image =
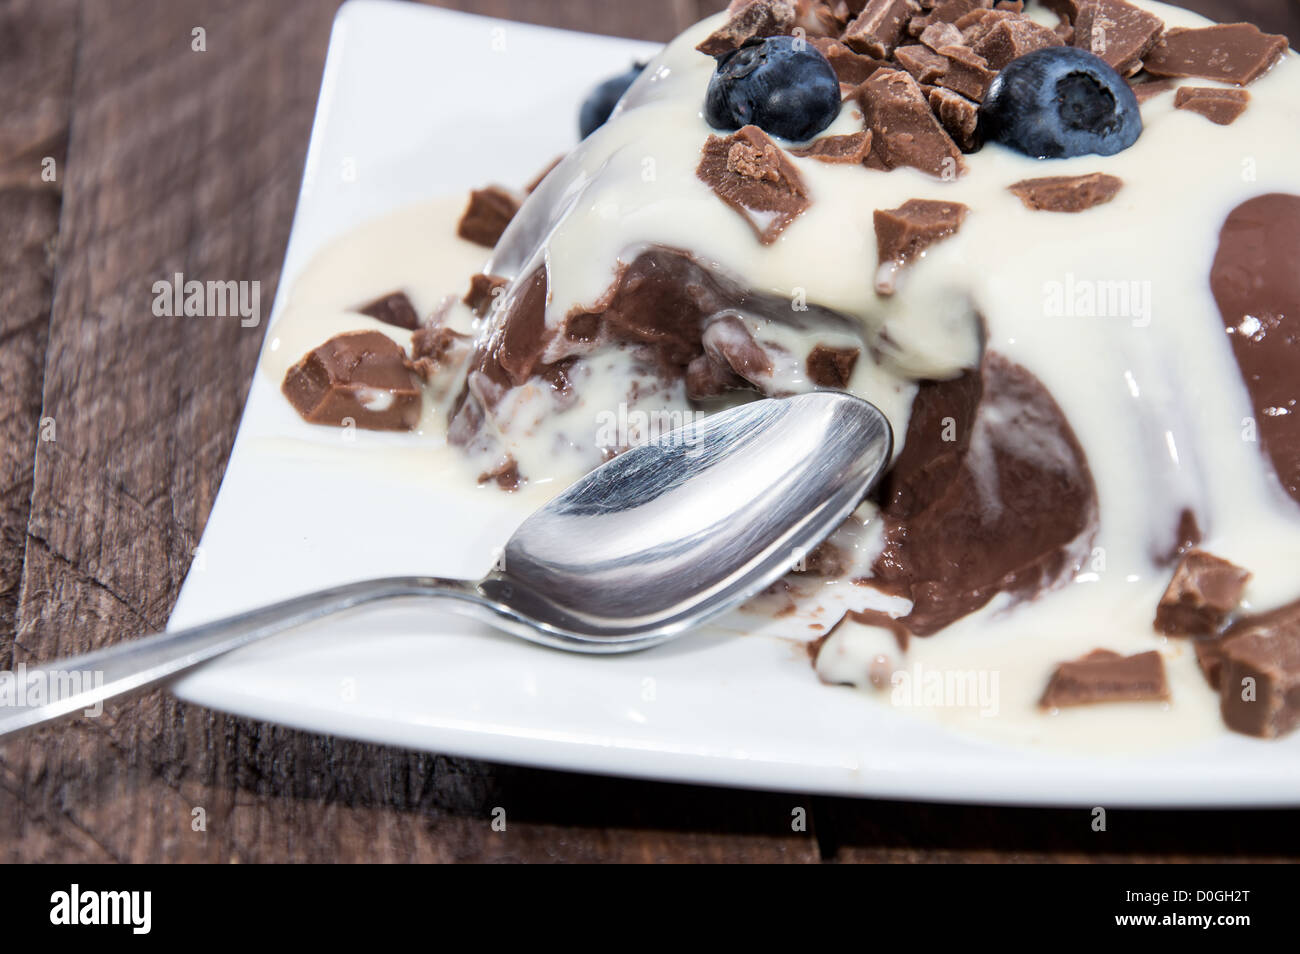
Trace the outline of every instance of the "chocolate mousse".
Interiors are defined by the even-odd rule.
[[[871,585],[913,600],[912,611],[898,621],[916,636],[930,635],[988,603],[998,592],[1028,598],[1076,569],[1098,518],[1096,492],[1087,460],[1070,426],[1051,395],[1029,371],[993,351],[986,353],[980,369],[949,381],[923,384],[915,399],[903,450],[881,484],[880,496],[886,543],[872,569]],[[988,497],[990,487],[998,487],[996,506]]]
[[[1269,455],[1278,481],[1289,495],[1300,503],[1300,416],[1297,412],[1297,370],[1300,366],[1300,268],[1300,195],[1268,194],[1248,201],[1233,209],[1223,226],[1209,281],[1255,414],[1253,423],[1265,452]]]

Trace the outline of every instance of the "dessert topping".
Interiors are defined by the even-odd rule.
[[[1215,87],[1184,87],[1177,90],[1174,107],[1198,113],[1218,125],[1230,125],[1245,112],[1250,98],[1250,93],[1243,89]]]
[[[1250,572],[1205,551],[1194,549],[1185,554],[1175,569],[1173,576],[1157,607],[1154,623],[1155,630],[1169,635],[1186,636],[1211,635],[1217,633],[1229,614],[1237,607],[1246,584],[1251,576]]]
[[[1110,156],[1130,147],[1142,133],[1142,122],[1137,100],[1129,85],[1112,67],[1091,53],[1076,48],[1052,47],[1033,51],[1011,62],[996,78],[981,109],[981,128],[985,137],[1038,159],[1061,158],[1092,154]]]
[[[420,386],[408,368],[404,350],[388,336],[378,331],[360,331],[337,335],[308,353],[285,374],[282,391],[301,416],[311,423],[358,427],[376,430],[411,430],[418,424],[422,401]]]
[[[819,387],[834,388],[846,388],[860,354],[860,350],[856,348],[837,348],[819,344],[811,350],[806,360],[806,370],[809,380]]]
[[[1191,29],[1178,28],[1167,31],[1152,48],[1143,63],[1147,72],[1159,77],[1198,77],[1246,86],[1269,70],[1286,52],[1288,44],[1284,36],[1265,34],[1252,24],[1239,23]]]
[[[789,149],[792,155],[804,158],[811,158],[831,163],[861,164],[870,151],[872,142],[872,133],[869,129],[859,132],[842,135],[826,136],[815,139],[809,146]]]
[[[513,194],[498,186],[491,186],[471,191],[469,202],[458,223],[457,234],[462,238],[488,248],[493,248],[518,210],[520,202]]]
[[[710,136],[704,145],[697,174],[720,198],[744,217],[763,245],[773,243],[781,232],[811,204],[799,172],[774,142],[758,127],[749,124],[730,136]]]
[[[470,287],[462,300],[478,317],[485,317],[509,283],[505,277],[480,273],[472,276],[470,282]]]
[[[827,127],[839,115],[841,99],[838,77],[825,57],[803,38],[776,36],[750,41],[740,48],[720,57],[706,92],[705,119],[716,130],[731,131],[750,123],[773,135],[799,142],[808,140]]]
[[[1121,189],[1124,183],[1116,176],[1099,173],[1077,176],[1047,177],[1019,181],[1009,186],[1009,190],[1019,197],[1026,207],[1033,210],[1076,213],[1110,201]]]
[[[1059,664],[1039,702],[1040,707],[1050,709],[1093,703],[1125,701],[1165,701],[1170,696],[1162,658],[1158,652],[1150,651],[1126,657],[1109,650],[1098,649],[1076,660]]]
[[[359,312],[385,323],[404,329],[412,330],[419,326],[418,316],[410,300],[404,292],[396,291],[378,298],[355,309]]]
[[[875,211],[873,215],[880,268],[876,285],[877,292],[883,295],[892,294],[898,270],[914,260],[933,244],[955,233],[963,221],[968,209],[961,203],[912,199],[896,209]]]
[[[1142,68],[1142,59],[1157,41],[1164,29],[1164,22],[1159,17],[1123,0],[1083,0],[1078,7],[1078,13],[1074,20],[1074,46],[1094,53],[1122,75],[1132,75]]]
[[[937,177],[951,179],[960,175],[965,169],[960,150],[938,121],[920,87],[911,75],[901,70],[880,70],[860,86],[856,93],[873,136],[872,154],[888,169],[909,166]]]

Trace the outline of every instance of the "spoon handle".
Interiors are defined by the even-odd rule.
[[[351,583],[308,594],[187,629],[129,640],[100,650],[37,667],[17,666],[8,686],[0,690],[0,738],[84,710],[87,715],[97,715],[104,700],[160,683],[208,660],[287,629],[369,603],[403,597],[439,597],[476,604],[484,602],[475,582],[426,577],[399,577]]]

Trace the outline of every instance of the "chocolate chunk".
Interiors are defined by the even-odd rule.
[[[417,328],[419,324],[418,315],[405,292],[398,291],[380,297],[356,309],[360,313],[397,327],[409,330]]]
[[[771,375],[773,366],[769,356],[755,340],[744,321],[735,315],[724,315],[709,323],[703,334],[702,340],[706,354],[715,362],[731,369],[742,378],[756,384]]]
[[[1289,495],[1300,503],[1300,421],[1296,369],[1300,367],[1300,268],[1300,196],[1276,193],[1252,198],[1232,211],[1224,224],[1210,275],[1211,286],[1255,415],[1253,423],[1264,451],[1270,456],[1276,478]]]
[[[771,244],[789,224],[811,204],[799,172],[774,142],[758,127],[750,125],[727,137],[710,136],[704,146],[697,174],[725,202],[743,216],[763,244]]]
[[[469,289],[462,300],[477,316],[482,317],[489,312],[504,289],[509,284],[508,279],[500,276],[478,273],[471,277]]]
[[[881,267],[876,284],[876,291],[882,295],[892,294],[897,271],[914,260],[933,244],[956,233],[969,209],[961,203],[912,199],[896,209],[874,211],[873,217],[878,249],[878,260]]]
[[[750,39],[789,34],[795,26],[797,17],[795,5],[791,0],[750,0],[741,4],[733,3],[729,9],[729,17],[725,24],[696,46],[697,51],[716,57],[739,48]]]
[[[861,164],[871,150],[872,134],[870,130],[860,132],[841,135],[823,136],[815,140],[808,146],[790,149],[790,154],[803,158],[811,158],[830,163]]]
[[[524,482],[516,462],[513,457],[507,455],[497,466],[479,475],[477,483],[482,484],[491,482],[496,483],[500,489],[508,491],[516,491]]]
[[[1300,601],[1271,612],[1244,618],[1233,624],[1224,634],[1219,648],[1218,676],[1221,712],[1226,725],[1235,731],[1264,738],[1275,738],[1288,733],[1300,725]]]
[[[808,42],[827,59],[842,86],[856,87],[878,70],[894,68],[889,63],[854,51],[837,39],[821,37],[810,37]]]
[[[921,36],[927,28],[937,23],[956,24],[960,19],[974,11],[992,8],[992,0],[942,0],[938,3],[934,3],[929,11],[922,16],[913,17],[908,26],[909,33],[914,36]]]
[[[1054,12],[1064,20],[1072,22],[1077,18],[1080,4],[1083,0],[1040,0],[1041,5]]]
[[[999,20],[973,47],[973,51],[986,59],[989,70],[1002,70],[1012,59],[1038,49],[1062,45],[1062,41],[1053,30],[1027,18]]]
[[[486,188],[472,191],[469,202],[458,224],[457,234],[464,239],[489,248],[493,248],[519,208],[519,201],[515,196],[500,187],[490,186]]]
[[[1250,98],[1250,93],[1243,89],[1207,87],[1184,87],[1177,90],[1175,108],[1196,112],[1218,125],[1226,126],[1231,124],[1245,112]]]
[[[1188,636],[1209,635],[1216,633],[1231,612],[1237,607],[1243,590],[1251,575],[1248,571],[1202,550],[1192,550],[1185,555],[1176,568],[1170,583],[1158,604],[1154,622],[1155,629],[1168,635]]]
[[[860,350],[856,348],[836,348],[819,344],[814,347],[806,359],[806,370],[809,380],[819,387],[842,389],[847,387],[860,354]]]
[[[373,331],[361,331],[337,335],[311,351],[287,371],[281,390],[301,416],[311,423],[337,425],[353,424],[357,427],[376,430],[412,430],[419,421],[422,399],[419,385],[406,366],[406,355],[402,348],[384,333]]]
[[[920,4],[915,0],[868,0],[861,13],[847,26],[841,38],[844,43],[854,50],[879,58],[887,58],[905,36],[907,25],[911,18],[921,12]]]
[[[1124,701],[1164,701],[1170,697],[1162,658],[1158,652],[1150,651],[1126,657],[1111,651],[1098,649],[1077,660],[1060,664],[1053,674],[1039,704],[1044,709],[1054,709],[1077,705]]]
[[[749,384],[732,371],[729,365],[720,363],[707,354],[703,354],[692,360],[686,368],[685,385],[688,398],[695,400],[721,395],[729,390],[748,388]]]
[[[418,328],[412,335],[412,358],[406,365],[428,383],[437,372],[457,363],[468,351],[470,337],[444,326]]]
[[[937,50],[943,46],[954,45],[961,45],[964,41],[960,30],[951,23],[947,22],[935,22],[926,27],[919,36],[922,45],[932,50]]]
[[[1025,19],[1019,15],[1006,11],[1001,11],[989,9],[976,9],[961,17],[955,22],[955,26],[961,31],[965,45],[972,46],[978,43],[999,24],[1005,21]]]
[[[1172,80],[1147,80],[1140,82],[1129,82],[1139,104],[1143,104],[1150,99],[1174,89],[1177,84]]]
[[[1240,23],[1192,29],[1175,28],[1167,31],[1152,48],[1144,62],[1146,71],[1157,77],[1199,77],[1246,86],[1269,70],[1286,52],[1288,45],[1286,37],[1261,33],[1253,24]]]
[[[955,45],[942,48],[938,52],[948,59],[949,63],[947,70],[937,81],[938,85],[955,91],[977,102],[983,102],[996,75],[995,71],[989,69],[987,61],[968,47]]]
[[[1122,180],[1114,176],[1100,173],[1086,175],[1050,177],[1024,180],[1013,184],[1007,188],[1019,197],[1028,209],[1057,212],[1076,213],[1111,201],[1123,186]]]
[[[915,79],[903,70],[880,70],[858,88],[857,95],[873,137],[872,153],[889,169],[907,165],[940,178],[956,178],[965,168],[960,150],[939,123]]]
[[[1084,452],[1056,402],[1033,374],[994,351],[986,351],[980,369],[943,382],[922,382],[913,403],[902,451],[883,479],[879,495],[885,543],[872,568],[871,585],[912,600],[912,610],[901,621],[913,635],[929,635],[987,604],[998,592],[1026,600],[1077,570],[1097,518],[1097,495]],[[1031,449],[1051,447],[1051,455]]]
[[[894,54],[895,60],[921,84],[933,84],[945,73],[949,66],[949,60],[923,45],[898,46]]]
[[[1194,639],[1193,643],[1198,665],[1210,686],[1217,692],[1220,688],[1220,679],[1222,664],[1222,636]]]
[[[941,87],[937,87],[930,90],[928,95],[929,103],[945,130],[959,147],[966,152],[973,151],[979,144],[978,130],[979,104],[953,91]]]
[[[1142,68],[1142,59],[1151,49],[1164,30],[1164,22],[1158,17],[1123,0],[1081,0],[1074,22],[1074,46],[1092,52],[1113,67],[1122,75],[1130,75]]]

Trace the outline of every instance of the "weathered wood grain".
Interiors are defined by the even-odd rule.
[[[260,329],[242,329],[237,319],[162,319],[151,315],[151,284],[178,271],[196,279],[260,280],[265,303],[274,292],[301,171],[335,0],[252,4],[223,0],[0,1],[0,217],[6,238],[0,253],[0,615],[3,664],[93,648],[158,628],[165,622],[219,485],[259,346]],[[154,693],[95,719],[49,729],[0,747],[0,861],[710,861],[1173,860],[1237,856],[1271,860],[1299,854],[1294,813],[1113,813],[1109,834],[1091,832],[1088,814],[827,799],[588,777],[416,753],[318,736],[214,713]],[[664,40],[725,0],[610,3],[605,0],[456,0],[442,4],[507,18]],[[61,172],[53,184],[39,180],[39,157],[55,155]],[[1288,5],[1286,19],[1260,12],[1271,29],[1296,29],[1300,16]],[[57,441],[36,440],[41,416],[53,418]],[[1231,2],[1196,1],[1221,18],[1233,19]],[[809,831],[791,830],[795,808],[808,811]],[[191,49],[193,29],[205,29],[206,53]],[[505,832],[492,827],[495,809],[505,810]]]

